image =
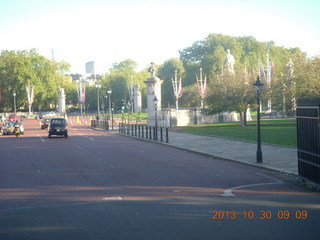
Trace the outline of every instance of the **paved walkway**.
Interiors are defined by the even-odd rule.
[[[173,131],[169,131],[169,145],[175,146],[181,148],[221,158],[235,161],[279,171],[298,175],[298,170],[297,149],[295,148],[282,147],[262,144],[263,162],[258,164],[256,161],[256,156],[257,144],[255,143],[233,140],[209,136],[202,136],[190,134],[180,133]]]

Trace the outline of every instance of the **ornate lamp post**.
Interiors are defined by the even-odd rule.
[[[16,114],[16,93],[17,92],[13,91],[14,103],[14,114]]]
[[[157,141],[158,136],[157,138],[158,125],[157,118],[158,104],[158,100],[156,96],[153,100],[154,104],[155,116],[155,138]]]
[[[112,131],[113,129],[113,117],[111,105],[111,96],[112,90],[110,89],[108,90],[107,91],[107,92],[109,96],[109,103],[108,101],[109,109],[109,120],[111,117]]]
[[[255,83],[253,84],[256,88],[257,98],[257,105],[258,103],[257,112],[257,148],[256,159],[257,163],[262,163],[263,159],[262,156],[261,143],[261,139],[260,122],[260,96],[262,93],[263,89],[263,85],[264,85],[260,80],[259,76],[258,76]]]
[[[101,88],[101,84],[99,83],[96,84],[97,92],[97,111],[98,111],[97,115],[100,116],[100,107],[99,104],[100,106],[99,99],[99,89]]]

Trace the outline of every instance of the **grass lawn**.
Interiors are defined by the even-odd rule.
[[[218,136],[227,138],[244,140],[253,141],[257,141],[257,128],[256,121],[248,122],[248,124],[246,127],[242,127],[239,122],[227,123],[219,123],[202,125],[198,125],[187,127],[181,127],[176,130],[184,133],[190,133],[200,135],[207,135]],[[280,145],[285,146],[296,147],[296,120],[261,120],[261,137],[262,143],[266,143]]]

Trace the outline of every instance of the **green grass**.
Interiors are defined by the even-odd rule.
[[[207,135],[218,136],[227,138],[243,140],[252,141],[256,142],[257,138],[257,128],[256,121],[248,122],[248,124],[246,127],[242,127],[239,122],[229,123],[219,123],[202,125],[198,125],[187,127],[181,127],[176,130],[180,132],[201,135]],[[279,145],[292,147],[296,147],[297,143],[296,142],[296,120],[261,120],[261,137],[262,143],[265,143]]]

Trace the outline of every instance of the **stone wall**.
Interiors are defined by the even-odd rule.
[[[201,109],[195,109],[177,110],[173,109],[163,108],[159,117],[158,121],[160,125],[166,127],[185,126],[197,124],[217,123],[220,122],[231,122],[238,121],[237,113],[235,112],[225,112],[212,115],[208,115],[201,113]]]

